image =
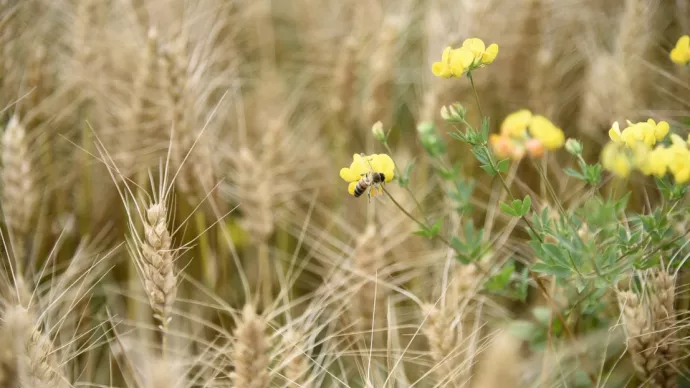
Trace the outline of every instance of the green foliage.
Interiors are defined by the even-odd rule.
[[[407,166],[400,176],[398,178],[398,184],[402,187],[408,187],[410,179],[410,176],[415,165],[415,159],[413,159]]]
[[[512,201],[510,205],[503,202],[499,204],[501,210],[505,213],[511,216],[518,217],[523,217],[528,214],[531,207],[531,198],[528,194],[523,200],[516,199]]]
[[[462,238],[454,237],[451,240],[451,244],[456,253],[456,259],[465,264],[477,261],[488,251],[488,244],[483,241],[484,237],[484,229],[476,229],[472,220],[470,219],[464,223]]]

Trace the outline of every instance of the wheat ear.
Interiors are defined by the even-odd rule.
[[[23,259],[25,255],[25,239],[27,238],[39,199],[32,163],[32,159],[29,150],[25,127],[21,124],[18,116],[14,115],[9,122],[2,137],[3,145],[2,161],[3,165],[2,174],[2,204],[6,223],[16,237],[16,243],[14,247],[16,256]]]
[[[266,324],[262,318],[256,315],[253,306],[246,304],[243,310],[242,316],[236,328],[234,349],[232,357],[234,364],[234,387],[239,388],[267,388],[270,382],[268,369],[269,361],[267,354],[268,346],[268,342],[266,334]]]
[[[56,356],[56,351],[50,338],[41,331],[31,314],[24,307],[15,305],[6,309],[4,318],[5,322],[5,328],[12,335],[13,350],[18,357],[18,375],[21,387],[44,388],[64,388],[69,386],[61,365]]]
[[[310,362],[306,347],[305,348],[303,338],[298,332],[293,329],[289,329],[282,337],[286,350],[284,375],[287,382],[287,387],[294,388],[300,387],[305,388],[311,388],[313,384],[307,381],[309,377]]]
[[[644,283],[644,290],[648,297],[644,298],[634,292],[628,291],[619,292],[618,296],[621,306],[626,335],[626,341],[633,365],[638,377],[644,382],[655,388],[668,388],[676,386],[676,371],[677,349],[673,341],[672,335],[674,316],[674,282],[668,273],[664,271],[653,272],[649,280]]]
[[[141,253],[139,265],[142,271],[145,287],[155,318],[159,320],[165,329],[171,318],[171,312],[177,289],[177,283],[174,265],[174,252],[172,248],[172,241],[168,226],[167,208],[163,202],[153,204],[147,208],[144,220],[144,239],[140,241],[139,248]]]

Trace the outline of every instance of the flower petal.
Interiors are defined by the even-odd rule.
[[[483,64],[491,64],[495,59],[498,53],[498,49],[499,49],[498,45],[494,43],[494,44],[489,45],[485,52],[482,55],[482,56],[481,60]]]
[[[357,185],[357,182],[351,182],[348,186],[348,191],[350,195],[354,195],[354,191]]]
[[[485,49],[485,45],[483,41],[481,39],[477,38],[471,38],[465,40],[462,47],[465,48],[469,49],[475,57],[480,56]]]
[[[360,175],[356,174],[349,168],[342,168],[340,171],[340,177],[347,182],[353,182],[358,181],[361,177]]]
[[[441,62],[435,62],[432,66],[432,73],[438,77],[449,78],[453,75],[452,74],[450,67],[445,63]]]

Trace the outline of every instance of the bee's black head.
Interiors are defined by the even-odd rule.
[[[377,173],[375,177],[375,180],[379,183],[383,182],[385,181],[385,177],[384,173]]]

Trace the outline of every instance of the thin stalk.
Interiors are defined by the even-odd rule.
[[[483,121],[484,116],[481,107],[477,91],[474,82],[473,78],[471,73],[466,74],[470,80],[472,90],[473,90],[474,95],[478,110]]]
[[[427,217],[421,204],[416,197],[407,184],[404,188],[415,203],[417,208],[419,212],[424,218],[426,223],[429,224],[429,220]],[[391,160],[393,154],[388,142],[384,140],[383,142],[382,142],[386,150],[391,157]],[[397,162],[396,164],[394,160],[394,165],[395,173],[399,176],[401,176],[401,173],[397,166]]]
[[[420,221],[416,218],[401,205],[395,199],[383,186],[382,189],[387,195],[399,210],[400,210],[409,218],[424,229],[429,229],[430,227],[426,224]],[[446,238],[439,234],[435,236],[448,247],[457,253],[457,250],[453,246]],[[485,275],[488,275],[487,271],[486,271],[480,266],[476,262],[472,262],[480,272]]]
[[[272,302],[272,279],[270,271],[270,266],[269,247],[267,241],[261,241],[258,245],[258,280],[259,294],[261,299],[262,305],[264,309],[269,308]]]

